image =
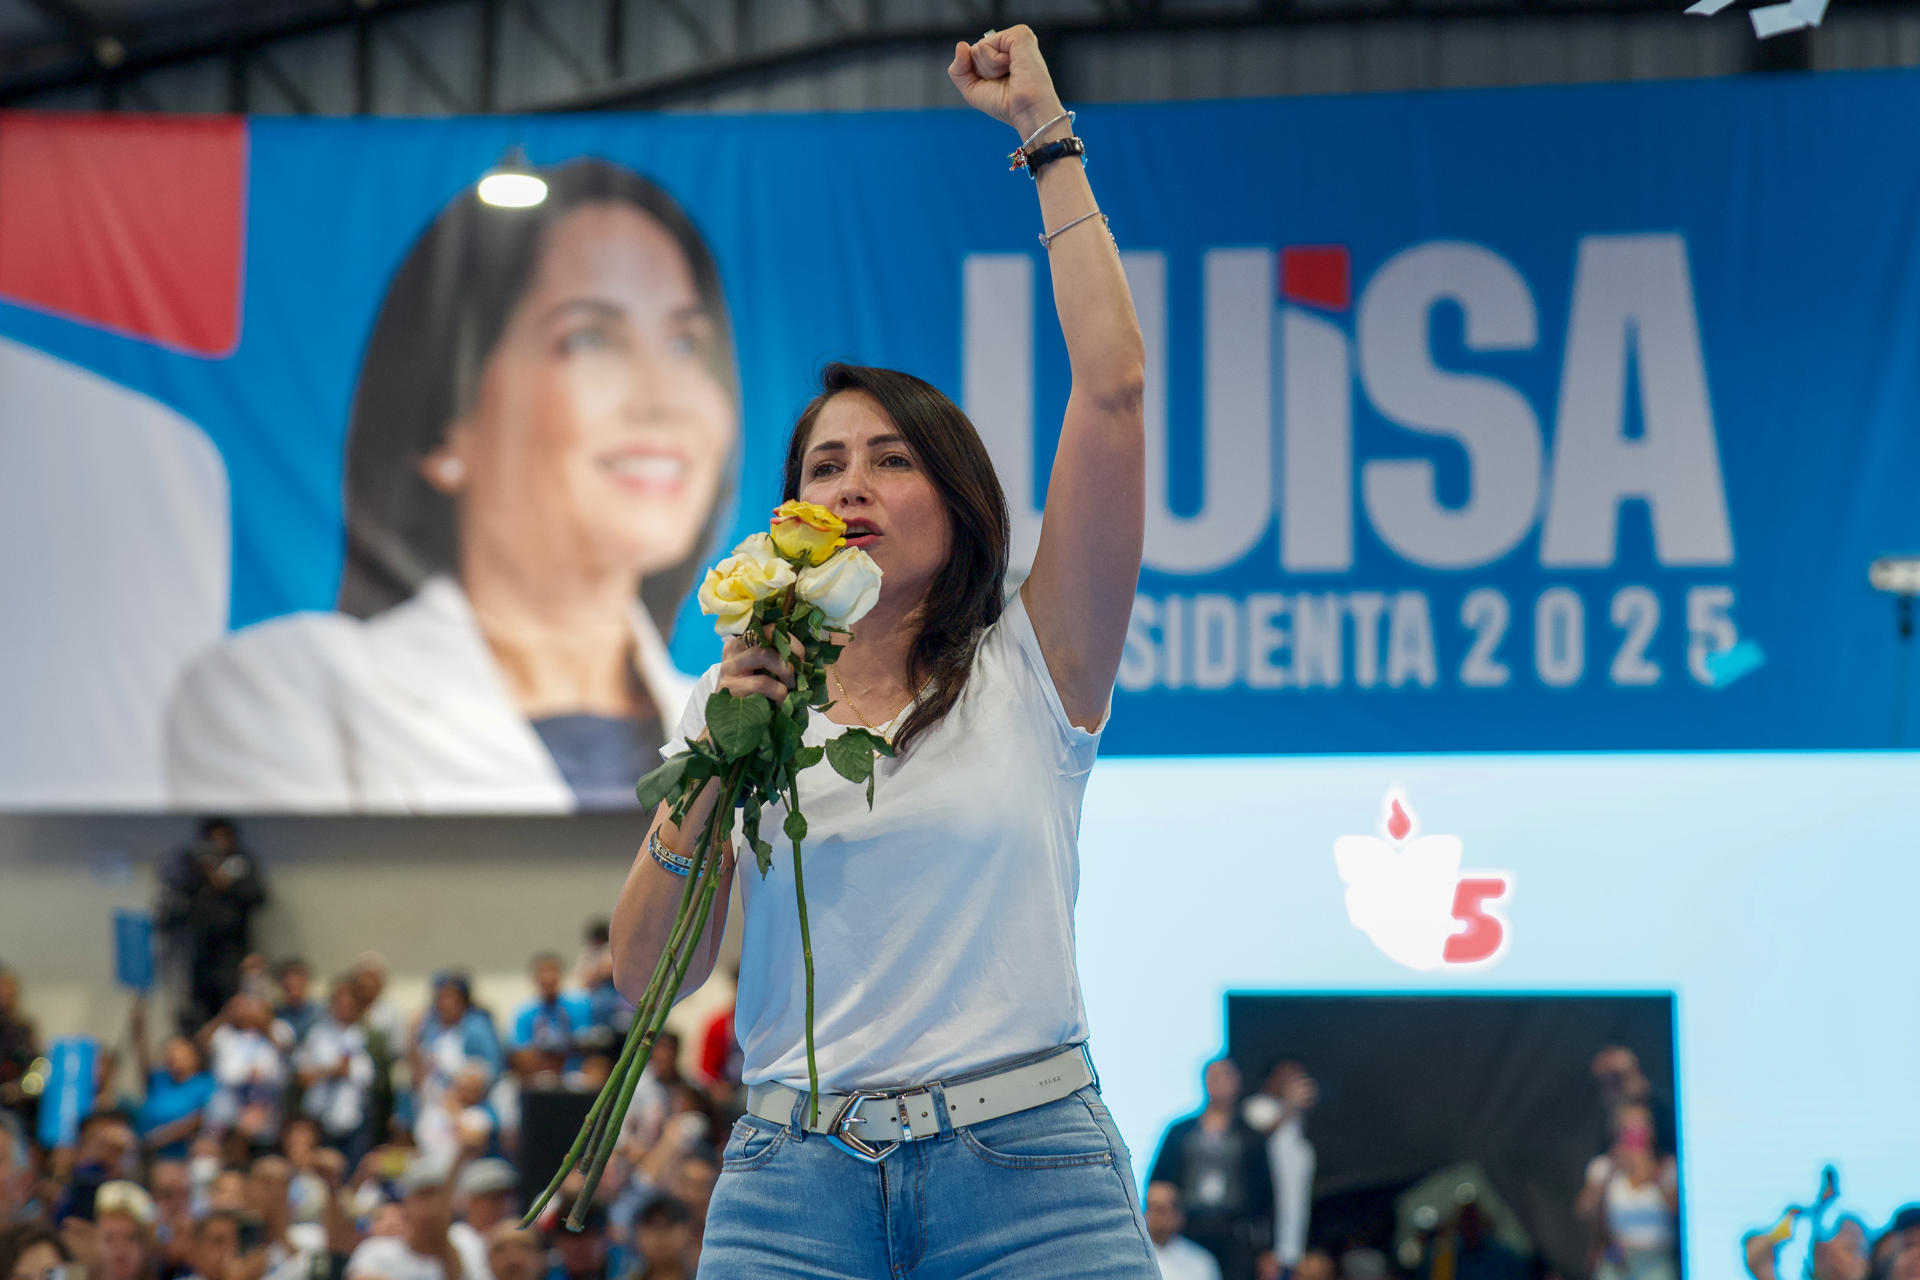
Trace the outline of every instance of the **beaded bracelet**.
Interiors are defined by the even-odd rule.
[[[690,875],[692,868],[692,860],[675,853],[660,842],[657,831],[649,834],[647,845],[650,854],[658,865],[672,874],[683,877]]]

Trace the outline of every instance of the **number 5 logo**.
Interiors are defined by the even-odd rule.
[[[1389,793],[1380,835],[1342,836],[1335,841],[1336,864],[1346,888],[1346,906],[1351,923],[1367,935],[1386,956],[1412,969],[1427,971],[1448,967],[1484,966],[1499,960],[1508,946],[1511,928],[1499,908],[1511,890],[1512,878],[1505,873],[1484,871],[1461,872],[1462,842],[1458,836],[1416,834],[1414,817],[1398,789]]]

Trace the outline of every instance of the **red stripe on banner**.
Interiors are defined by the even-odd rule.
[[[239,338],[245,206],[246,128],[242,118],[0,113],[0,297],[199,355],[230,355]]]
[[[1349,249],[1345,246],[1295,246],[1282,248],[1280,256],[1280,291],[1283,300],[1333,311],[1344,311],[1351,305],[1351,273]]]

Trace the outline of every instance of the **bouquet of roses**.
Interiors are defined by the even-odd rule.
[[[577,1231],[614,1147],[639,1080],[710,918],[719,878],[719,851],[733,833],[736,820],[764,878],[771,869],[774,846],[760,834],[761,813],[768,803],[785,803],[784,833],[791,844],[806,986],[807,1052],[814,1121],[818,1115],[819,1084],[813,1037],[814,977],[800,855],[808,826],[800,808],[797,777],[823,759],[845,779],[865,783],[872,805],[875,757],[894,753],[886,737],[852,727],[820,747],[801,744],[810,711],[828,707],[826,674],[855,624],[877,601],[882,573],[864,550],[845,546],[845,523],[819,505],[794,500],[777,507],[769,531],[750,536],[707,574],[698,596],[702,611],[715,617],[716,631],[789,655],[795,685],[782,701],[718,689],[706,701],[707,734],[639,781],[636,794],[646,810],[665,802],[676,824],[683,821],[706,784],[718,783],[718,800],[697,838],[669,938],[638,1006],[621,1054],[559,1170],[526,1215],[531,1224],[576,1166],[587,1171],[567,1224]]]

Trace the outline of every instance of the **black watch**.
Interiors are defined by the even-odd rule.
[[[1075,135],[1025,150],[1026,166],[1030,176],[1037,179],[1037,171],[1045,165],[1067,156],[1080,156],[1085,165],[1085,147],[1083,141]]]

